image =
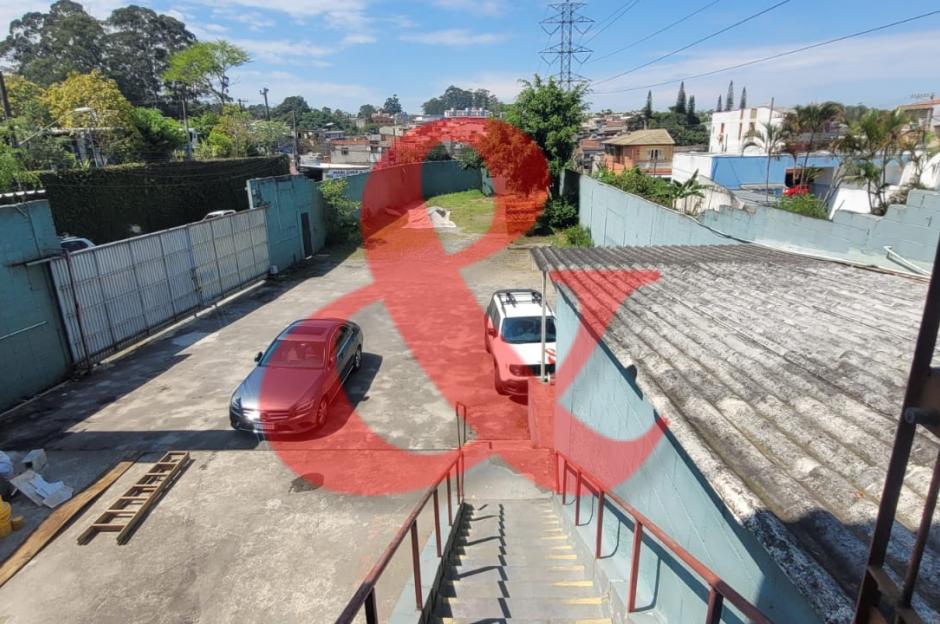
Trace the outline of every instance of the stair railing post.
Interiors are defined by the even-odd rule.
[[[441,536],[439,512],[439,499],[436,487],[433,494],[434,523],[435,527],[436,547],[437,557],[441,559],[442,553]]]
[[[563,457],[562,459],[563,463],[562,468],[562,505],[566,505],[567,483],[568,471],[568,467],[567,458]]]
[[[447,472],[446,483],[447,498],[448,520],[449,526],[453,526],[452,498],[451,485],[450,468]]]
[[[423,604],[421,580],[420,567],[420,557],[418,547],[417,519],[411,524],[411,538],[415,588],[416,600],[416,607],[419,612],[423,609]]]
[[[716,588],[712,586],[709,591],[708,606],[705,620],[706,624],[719,624],[721,619],[723,607],[723,595],[718,592]]]
[[[598,560],[601,556],[603,521],[603,517],[605,501],[605,494],[604,490],[600,490],[598,494],[597,530],[596,534],[595,557]]]
[[[631,574],[627,613],[635,612],[639,566],[641,543],[642,543],[643,525],[639,520],[634,519],[634,532],[631,567]]]
[[[579,468],[577,472],[576,481],[576,485],[575,500],[576,504],[575,517],[575,526],[580,526],[580,504],[582,484],[582,474]]]
[[[367,597],[365,604],[366,624],[378,624],[376,599],[374,586]]]

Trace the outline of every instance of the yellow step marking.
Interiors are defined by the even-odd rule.
[[[577,554],[565,554],[563,555],[548,555],[546,558],[550,560],[573,560],[577,559]]]
[[[559,603],[566,605],[598,605],[602,604],[603,600],[601,597],[584,597],[582,598],[571,598],[561,599]]]
[[[563,540],[567,539],[567,536],[563,534],[559,535],[549,536],[544,536],[540,538],[539,539],[547,541],[552,540]]]
[[[591,587],[595,584],[590,580],[577,580],[575,581],[560,581],[551,583],[552,586],[559,587]]]

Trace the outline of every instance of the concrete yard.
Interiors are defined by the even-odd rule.
[[[0,623],[89,622],[332,622],[414,505],[421,492],[373,497],[340,494],[292,471],[264,440],[230,430],[227,411],[231,392],[254,366],[253,358],[288,324],[372,280],[363,253],[320,255],[298,272],[276,282],[265,283],[126,354],[104,364],[82,379],[67,383],[4,416],[0,426],[0,450],[47,449],[56,477],[80,490],[110,468],[125,452],[144,452],[138,462],[0,590]],[[364,366],[346,386],[359,414],[382,438],[402,448],[418,451],[449,449],[457,445],[454,413],[416,363],[381,304],[373,304],[352,318],[363,327],[365,338]],[[166,450],[189,450],[194,460],[124,546],[117,546],[113,534],[100,534],[87,546],[77,546],[76,537]],[[482,305],[496,288],[541,286],[527,250],[510,248],[462,272]],[[411,574],[406,547],[388,570],[379,595],[379,613],[388,613]],[[0,558],[5,558],[47,514],[19,496],[13,511],[29,515],[27,528],[0,542]],[[504,438],[528,438],[526,422],[503,423]],[[344,422],[329,422],[319,436],[344,436]],[[424,521],[422,541],[430,528]],[[453,244],[463,245],[457,232]]]

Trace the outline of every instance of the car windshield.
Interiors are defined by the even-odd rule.
[[[319,341],[286,340],[276,340],[263,356],[259,363],[260,366],[292,368],[317,369],[324,367],[325,342]]]
[[[79,251],[84,249],[88,246],[82,241],[78,240],[67,240],[61,242],[61,247],[67,251],[72,252]]]
[[[501,334],[504,341],[508,343],[515,344],[534,343],[541,342],[541,317],[534,316],[532,317],[524,317],[508,318],[503,321]],[[546,342],[556,342],[554,318],[546,317]]]

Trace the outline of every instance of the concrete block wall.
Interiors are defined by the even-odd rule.
[[[937,192],[916,190],[910,193],[907,204],[890,206],[884,216],[837,211],[832,220],[815,219],[776,209],[760,206],[744,211],[726,207],[716,211],[708,211],[701,216],[703,224],[734,237],[782,248],[840,258],[851,261],[899,269],[903,267],[887,258],[885,247],[889,246],[907,260],[926,269],[931,267],[940,237],[940,196]]]
[[[579,183],[579,223],[589,229],[595,245],[602,246],[700,245],[738,244],[734,240],[720,236],[704,228],[693,219],[667,208],[600,182],[588,176],[581,176]]]
[[[47,264],[26,266],[26,262],[61,253],[48,201],[42,200],[20,204],[0,206],[0,411],[62,380],[71,371],[71,360]]]
[[[739,525],[711,489],[676,439],[667,433],[650,456],[629,479],[615,487],[615,491],[776,622],[820,623],[821,619],[753,536]],[[655,411],[642,397],[631,369],[625,369],[603,345],[597,348],[567,392],[558,401],[597,433],[617,440],[635,439],[654,425]],[[703,621],[707,602],[707,586],[652,538],[645,537],[641,551],[637,606],[671,623]],[[633,522],[606,506],[602,552],[597,571],[610,585],[616,603],[625,604],[632,557]],[[561,362],[566,357],[579,323],[575,303],[563,292],[557,299],[558,355]],[[589,469],[595,455],[591,439],[577,439],[565,425],[565,419],[556,418],[555,439],[558,449]],[[582,499],[580,537],[592,551],[596,534],[597,504],[586,490]],[[722,621],[730,623],[744,622],[742,618],[729,609]],[[574,505],[570,500],[564,511],[573,526]]]

